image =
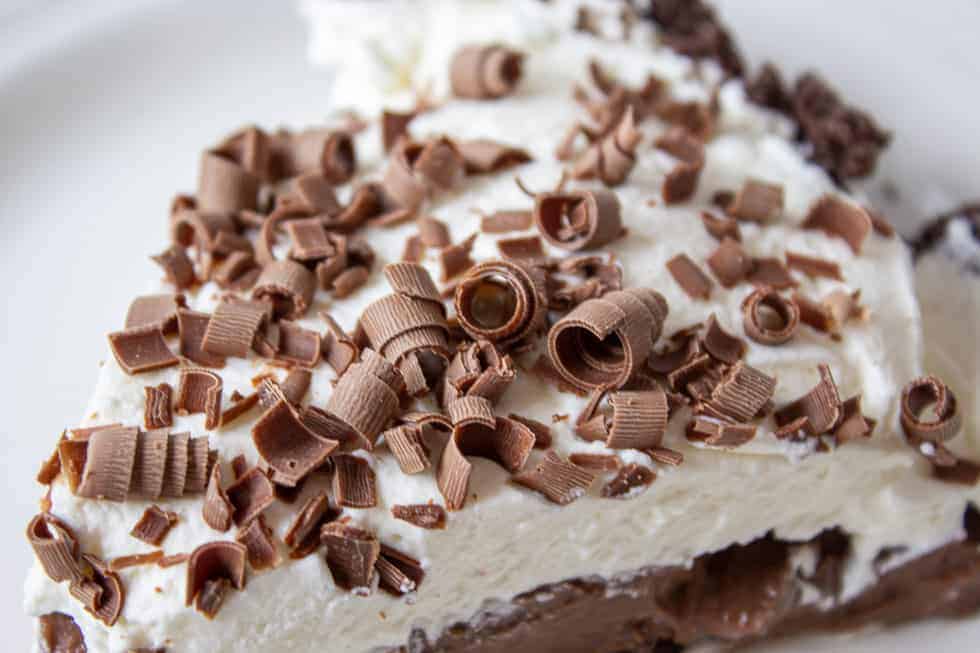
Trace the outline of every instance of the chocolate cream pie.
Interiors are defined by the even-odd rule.
[[[674,651],[705,643],[735,646],[805,632],[974,613],[980,603],[980,448],[976,439],[976,372],[958,363],[976,355],[974,338],[936,366],[924,366],[938,313],[919,309],[910,249],[847,183],[870,172],[888,134],[812,75],[787,86],[773,67],[748,76],[729,34],[702,3],[460,2],[349,3],[326,0],[307,3],[314,59],[339,66],[333,119],[303,130],[241,128],[203,150],[196,193],[174,196],[167,239],[153,256],[157,286],[111,324],[106,358],[85,418],[61,435],[39,473],[41,510],[24,528],[37,559],[26,580],[26,607],[37,623],[37,650],[194,653],[280,651]],[[957,239],[952,219],[938,233]]]

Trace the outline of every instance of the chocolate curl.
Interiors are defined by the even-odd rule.
[[[166,469],[167,451],[169,444],[169,435],[164,428],[138,433],[134,465],[128,494],[153,499],[162,496]]]
[[[197,249],[198,254],[214,252],[217,248],[218,240],[222,233],[232,236],[238,236],[238,228],[230,213],[217,212],[209,213],[193,209],[186,208],[178,210],[171,215],[171,236],[174,243],[185,248],[193,246]],[[156,261],[162,265],[162,261]]]
[[[260,468],[254,467],[238,477],[225,491],[230,504],[233,508],[232,519],[237,526],[242,527],[257,519],[261,514],[275,499],[273,485],[268,476]]]
[[[223,385],[221,377],[211,371],[202,369],[182,369],[175,404],[178,413],[183,415],[201,413],[206,414],[205,428],[209,430],[217,428],[220,423],[220,412],[222,391]]]
[[[287,547],[291,548],[291,557],[302,557],[301,553],[312,552],[319,544],[319,529],[323,523],[329,521],[337,514],[330,506],[327,495],[323,490],[318,493],[309,497],[294,518],[287,530],[283,540]]]
[[[713,358],[729,365],[733,365],[744,356],[747,346],[743,340],[727,332],[723,329],[713,313],[709,317],[701,343],[703,347]]]
[[[272,538],[271,529],[265,524],[264,519],[259,518],[250,522],[236,534],[235,540],[246,547],[248,564],[256,571],[273,568],[279,565],[281,558],[278,550]]]
[[[184,295],[164,294],[139,296],[132,301],[127,312],[124,329],[159,326],[165,334],[171,334],[177,331],[177,310],[185,305]]]
[[[776,379],[765,374],[739,360],[727,372],[720,382],[712,389],[709,406],[719,413],[736,422],[748,422],[760,414],[771,401],[776,384]]]
[[[226,532],[231,526],[234,507],[231,503],[222,485],[220,464],[216,463],[212,468],[202,508],[202,518],[207,525],[220,532]]]
[[[908,440],[915,444],[925,442],[940,446],[954,437],[962,428],[962,417],[958,414],[955,394],[937,377],[932,375],[914,379],[903,388],[901,400],[901,424]],[[931,406],[931,415],[922,420],[922,414]]]
[[[660,332],[668,311],[667,303],[659,293],[649,289],[636,288],[623,291],[613,291],[597,299],[591,299],[581,304],[552,327],[548,337],[549,356],[555,368],[565,380],[577,387],[588,389],[607,387],[621,387],[644,365]]]
[[[349,454],[337,454],[331,457],[334,467],[332,483],[333,496],[338,505],[346,507],[359,508],[370,508],[377,505],[376,477],[374,471],[365,459]]]
[[[245,567],[247,551],[246,547],[240,543],[227,541],[215,541],[200,545],[188,556],[187,567],[185,605],[190,607],[211,584],[224,580],[234,588],[241,591],[245,585]]]
[[[482,341],[473,343],[457,352],[447,369],[443,379],[441,398],[441,406],[448,406],[454,401],[464,396],[480,396],[496,404],[516,377],[516,372],[513,361],[510,356],[504,355],[490,342]]]
[[[531,155],[523,149],[487,139],[478,139],[469,141],[456,141],[456,147],[464,161],[467,174],[484,174],[498,172],[532,161]]]
[[[397,461],[403,473],[408,474],[414,474],[419,473],[430,467],[429,453],[422,436],[423,427],[416,424],[404,424],[387,430],[383,434],[384,439]]]
[[[249,126],[235,132],[229,136],[213,150],[225,158],[236,163],[246,172],[259,179],[266,179],[269,175],[271,150],[268,136],[263,130],[255,126]]]
[[[327,323],[327,330],[322,339],[322,355],[338,376],[342,375],[352,363],[356,361],[360,353],[360,348],[353,340],[328,313],[321,312],[320,317]]]
[[[154,505],[145,509],[142,515],[130,532],[130,536],[153,546],[159,546],[178,520],[176,512],[165,511]]]
[[[762,344],[773,346],[783,344],[793,337],[798,327],[800,319],[800,309],[793,300],[785,298],[770,288],[764,287],[755,291],[745,299],[742,306],[745,332],[751,339]],[[761,312],[762,307],[768,308],[768,316]]]
[[[805,395],[776,411],[774,415],[777,425],[783,427],[801,418],[807,418],[801,426],[809,436],[818,436],[827,433],[838,423],[842,413],[842,403],[839,396],[838,390],[829,366],[822,364],[818,367],[820,379],[819,383]]]
[[[247,171],[236,162],[216,151],[212,150],[204,153],[201,160],[196,199],[198,208],[203,213],[233,214],[241,210],[253,210],[257,208],[259,184],[259,179]]]
[[[119,502],[125,501],[128,495],[136,454],[138,431],[137,427],[116,427],[97,431],[89,437],[84,470],[76,494],[80,496]]]
[[[384,110],[381,117],[381,125],[382,143],[384,152],[389,152],[400,139],[408,136],[408,130],[410,123],[417,117],[418,112],[414,111],[403,113],[396,112],[388,110]]]
[[[391,512],[394,518],[410,523],[415,526],[426,529],[444,529],[446,525],[446,512],[444,508],[436,504],[423,504],[401,505],[396,504],[392,506]]]
[[[380,553],[380,544],[374,535],[360,528],[337,522],[333,522],[324,525],[321,530],[320,539],[327,548],[326,561],[336,585],[344,589],[369,588],[373,579],[374,569]]]
[[[395,596],[402,596],[416,590],[424,578],[425,574],[419,561],[389,546],[382,544],[380,555],[376,563],[375,568],[379,576],[379,587]]]
[[[756,426],[752,424],[734,424],[704,417],[695,417],[687,426],[687,439],[695,441],[700,441],[712,446],[724,448],[735,448],[747,443],[753,439],[757,430]]]
[[[344,449],[361,448],[372,451],[378,437],[398,411],[400,394],[405,390],[405,382],[397,368],[372,350],[364,350],[359,363],[350,366],[338,381],[326,405],[327,413],[342,423],[343,431],[334,437],[342,442]]]
[[[831,236],[835,236],[845,240],[855,254],[860,254],[863,243],[873,228],[871,218],[867,211],[858,205],[833,195],[824,195],[811,206],[802,225],[803,228],[820,230]]]
[[[356,152],[350,132],[344,130],[311,129],[296,133],[285,133],[277,134],[273,143],[272,170],[274,181],[307,173],[320,173],[332,184],[337,185],[347,182],[355,174],[357,163]]]
[[[85,609],[107,626],[111,627],[115,624],[122,610],[125,598],[123,586],[117,575],[100,559],[92,555],[83,553],[80,559],[91,572],[91,578],[82,584],[94,584],[97,588],[97,606],[86,605]],[[79,586],[75,584],[70,587],[70,591]]]
[[[26,536],[38,560],[48,577],[58,584],[66,580],[74,583],[81,583],[85,578],[77,562],[78,552],[78,543],[70,529],[58,519],[47,513],[41,513],[32,518],[27,527]]]
[[[586,151],[573,166],[571,174],[574,179],[587,179],[598,178],[607,186],[617,186],[625,181],[635,164],[635,151],[642,138],[641,133],[636,129],[633,108],[629,107],[615,129],[590,147]]]
[[[530,268],[513,261],[497,260],[482,263],[470,269],[455,290],[455,308],[460,325],[473,339],[489,341],[502,349],[523,341],[544,327],[547,311],[547,301],[544,276],[537,268]]]
[[[181,308],[178,312],[179,350],[181,355],[198,365],[206,367],[215,367],[219,368],[225,366],[225,357],[204,351],[203,342],[210,323],[211,315]]]
[[[273,301],[275,315],[289,319],[300,317],[304,314],[312,302],[316,286],[316,278],[307,268],[293,261],[286,260],[269,263],[263,268],[252,292],[253,299]]]
[[[127,374],[132,375],[177,365],[180,361],[171,351],[165,341],[161,325],[138,327],[108,334],[108,338],[111,350],[118,364]]]
[[[678,160],[677,166],[665,176],[661,192],[665,203],[672,204],[686,201],[694,195],[705,163],[704,143],[682,127],[672,127],[656,141],[656,147],[665,151]]]
[[[588,490],[595,478],[593,474],[582,468],[562,458],[552,451],[548,451],[539,463],[534,469],[512,477],[512,481],[527,488],[540,493],[550,501],[559,505],[566,505],[580,497]]]
[[[172,426],[172,409],[171,405],[172,389],[169,384],[162,383],[155,387],[151,386],[144,387],[145,404],[144,409],[144,426],[148,429],[154,429]]]
[[[196,280],[193,264],[187,255],[185,249],[179,245],[175,244],[160,254],[151,256],[151,260],[162,268],[167,279],[171,283],[179,290],[188,288],[194,284]]]
[[[257,333],[269,316],[267,306],[253,302],[223,300],[208,321],[200,347],[207,353],[220,357],[233,356],[243,358],[247,357]]]
[[[656,473],[644,466],[632,463],[621,468],[613,478],[601,488],[600,495],[605,498],[631,498],[637,495],[639,490],[646,488],[656,480]]]
[[[360,322],[372,347],[401,371],[408,386],[409,394],[415,396],[429,390],[442,373],[448,359],[449,341],[444,307],[432,281],[425,269],[411,262],[386,265],[385,274],[395,292],[370,304],[363,312]]]
[[[535,197],[534,219],[539,232],[552,245],[570,251],[599,248],[621,236],[623,232],[620,201],[613,191],[599,190],[595,191],[572,191],[561,193],[539,193]]]
[[[318,435],[305,426],[296,411],[285,399],[281,399],[266,411],[252,427],[252,438],[258,452],[266,464],[275,471],[275,483],[292,487],[309,473],[321,465],[338,446],[339,441]]]
[[[751,271],[753,266],[752,261],[739,242],[726,237],[708,258],[706,262],[721,285],[727,288],[732,288],[746,278]]]
[[[450,81],[453,94],[460,98],[477,99],[496,99],[512,93],[522,77],[524,54],[498,45],[469,45],[462,48],[455,53],[450,64]]]
[[[421,143],[403,140],[398,143],[391,153],[382,183],[386,204],[412,212],[416,211],[426,199],[438,190],[449,190],[461,181],[465,173],[465,162],[453,143],[444,137]]]

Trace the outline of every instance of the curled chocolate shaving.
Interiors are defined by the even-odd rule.
[[[195,246],[199,259],[203,254],[216,252],[219,235],[225,233],[236,237],[238,229],[231,213],[219,212],[203,212],[195,209],[183,208],[174,212],[171,216],[171,234],[173,242],[183,248]]]
[[[858,439],[871,437],[875,425],[875,421],[864,416],[861,410],[861,395],[857,395],[844,401],[842,405],[841,415],[833,430],[834,441],[838,446],[847,442]]]
[[[838,237],[846,241],[855,254],[859,254],[865,240],[872,230],[871,219],[867,211],[858,205],[834,195],[828,195],[823,196],[811,206],[802,225],[805,229],[815,229],[823,231],[829,235]]]
[[[83,553],[81,557],[82,562],[91,570],[91,577],[85,584],[94,583],[98,588],[98,601],[96,606],[85,605],[85,609],[95,617],[109,627],[114,625],[122,611],[125,599],[124,589],[118,576],[100,559],[92,555]]]
[[[465,163],[454,143],[445,138],[437,138],[424,142],[400,141],[391,152],[383,181],[383,190],[387,205],[408,211],[409,215],[420,207],[424,200],[435,192],[449,190],[461,181],[465,173]]]
[[[351,366],[340,378],[326,405],[326,412],[338,422],[340,428],[333,438],[344,443],[344,449],[361,448],[371,450],[380,434],[398,411],[400,394],[405,388],[405,382],[398,369],[372,350],[364,350],[360,362]]]
[[[421,238],[417,235],[412,235],[407,238],[405,242],[405,246],[400,260],[401,262],[420,263],[424,257],[425,251],[425,247],[422,242]]]
[[[184,415],[189,414],[202,413],[206,415],[204,427],[209,430],[215,429],[220,425],[222,389],[223,385],[221,377],[209,370],[190,368],[181,369],[180,380],[175,404],[178,414]]]
[[[190,555],[187,562],[185,605],[189,606],[194,602],[199,610],[211,601],[202,602],[199,597],[210,585],[223,580],[239,591],[245,587],[245,567],[247,551],[246,547],[240,543],[227,541],[213,541],[198,546]],[[201,610],[212,617],[215,610]],[[220,599],[217,604],[220,608]]]
[[[442,248],[451,244],[451,239],[448,227],[441,221],[429,216],[423,216],[417,220],[417,224],[421,241],[426,247],[437,248]]]
[[[482,216],[480,229],[484,233],[505,233],[511,231],[521,231],[529,229],[535,223],[532,211],[510,210],[512,211],[497,211],[491,214]]]
[[[322,355],[338,376],[343,374],[352,363],[356,361],[360,353],[360,348],[354,341],[339,325],[330,314],[320,312],[320,317],[326,322],[327,330],[323,337],[322,344]]]
[[[460,325],[473,339],[490,341],[502,349],[520,342],[544,327],[547,309],[543,275],[515,261],[496,260],[484,262],[470,270],[456,288],[454,303]]]
[[[691,298],[707,300],[710,296],[713,285],[711,281],[691,259],[685,254],[681,253],[670,259],[665,265],[674,279]]]
[[[773,396],[777,380],[742,362],[737,360],[713,389],[708,403],[714,410],[735,422],[748,422],[757,416],[769,403]]]
[[[578,179],[588,179],[597,178],[608,186],[617,186],[625,181],[635,164],[635,151],[642,138],[641,132],[636,128],[633,107],[631,106],[625,112],[616,127],[586,150],[572,168],[572,177]]]
[[[806,394],[786,406],[775,411],[775,418],[777,425],[782,426],[788,425],[795,420],[805,417],[807,421],[801,426],[809,436],[818,436],[829,432],[839,421],[842,411],[842,403],[839,396],[838,389],[828,365],[822,364],[818,366],[820,379],[817,385]]]
[[[289,254],[291,259],[307,262],[318,261],[330,257],[335,254],[335,247],[328,237],[322,221],[317,217],[302,219],[296,219],[286,222],[284,227],[291,240],[292,244]]]
[[[350,454],[338,454],[331,457],[334,465],[334,471],[332,488],[334,497],[337,503],[342,506],[356,508],[369,508],[377,505],[376,477],[374,472],[367,460]]]
[[[941,444],[953,438],[962,427],[962,417],[958,414],[956,399],[950,388],[937,377],[932,375],[914,379],[903,388],[901,399],[901,424],[909,441]],[[931,407],[931,412],[924,420],[922,416]]]
[[[446,526],[446,521],[447,517],[445,509],[438,505],[429,503],[431,504],[393,505],[391,511],[394,518],[410,523],[420,528],[429,529],[444,529]]]
[[[656,480],[656,473],[644,466],[631,463],[619,469],[615,477],[605,484],[600,492],[602,497],[609,498],[633,498],[640,492],[650,486]]]
[[[150,386],[144,387],[145,400],[144,413],[144,424],[146,429],[154,429],[172,426],[173,422],[171,406],[172,388],[168,383],[162,383],[154,387]]]
[[[453,94],[460,98],[479,99],[496,99],[512,93],[522,77],[524,54],[499,45],[469,45],[462,48],[454,54],[450,64],[450,81]]]
[[[773,346],[783,344],[793,337],[798,327],[800,319],[800,309],[792,299],[787,299],[771,288],[763,287],[750,294],[743,302],[744,329],[747,336],[758,343]]]
[[[252,428],[252,438],[258,452],[267,465],[275,471],[277,483],[289,486],[293,486],[309,473],[321,465],[338,445],[338,441],[321,437],[309,429],[300,418],[289,402],[283,399],[268,409],[259,419]]]
[[[331,508],[326,493],[322,491],[308,498],[288,528],[284,537],[284,542],[291,550],[291,557],[301,557],[315,550],[320,545],[319,534],[321,525],[332,518],[336,514]]]
[[[755,425],[749,424],[734,424],[704,417],[695,417],[687,426],[687,439],[703,442],[708,445],[725,448],[734,448],[744,445],[753,439],[757,430]]]
[[[258,331],[268,318],[268,307],[256,302],[234,301],[224,300],[218,306],[208,320],[201,347],[207,353],[222,357],[232,356],[246,358]]]
[[[570,251],[599,248],[620,237],[623,233],[620,202],[616,194],[609,190],[575,191],[536,194],[533,215],[535,223],[541,235],[554,246]]]
[[[162,495],[165,477],[167,453],[169,442],[169,436],[165,429],[162,428],[139,433],[137,437],[135,459],[129,487],[129,494],[150,498],[156,498]]]
[[[340,299],[348,297],[365,284],[370,275],[369,269],[363,266],[354,266],[345,270],[334,279],[331,285],[331,289],[335,298]]]
[[[798,285],[795,279],[791,276],[787,267],[782,261],[776,258],[766,257],[762,258],[755,257],[751,258],[751,268],[747,277],[749,282],[760,287],[767,287],[778,290],[794,287]]]
[[[532,158],[528,152],[520,148],[486,139],[469,140],[456,142],[456,147],[464,161],[466,172],[470,174],[484,174],[502,171],[532,161]]]
[[[719,217],[707,211],[702,211],[700,215],[705,230],[712,236],[720,241],[728,238],[741,243],[741,233],[736,219],[729,217]]]
[[[379,579],[379,587],[384,590],[396,596],[400,596],[416,590],[424,578],[424,572],[419,561],[389,546],[382,544],[380,554],[375,566]]]
[[[471,255],[473,246],[476,240],[477,234],[473,234],[463,241],[443,248],[439,253],[439,257],[442,269],[441,280],[444,282],[456,277],[474,266],[474,262]]]
[[[672,127],[654,142],[657,148],[665,151],[677,160],[675,167],[664,177],[661,192],[665,203],[672,204],[686,201],[694,195],[705,163],[704,143],[685,128],[681,127]]]
[[[539,421],[511,413],[507,417],[512,420],[520,423],[527,427],[535,436],[534,449],[546,449],[551,447],[553,439],[550,427]]]
[[[566,381],[578,387],[589,389],[601,387],[621,387],[644,365],[659,335],[668,312],[666,301],[658,292],[649,289],[635,288],[607,293],[601,298],[589,300],[581,304],[554,325],[548,334],[548,352],[554,367]]]
[[[48,513],[41,513],[32,518],[27,527],[26,535],[38,561],[47,576],[56,583],[67,581],[74,583],[81,582],[85,578],[78,564],[79,547],[74,535],[65,524]]]
[[[293,261],[286,260],[271,262],[264,267],[252,291],[252,297],[257,300],[271,300],[275,307],[275,315],[287,318],[294,318],[302,316],[311,304],[316,286],[316,278],[307,268]]]
[[[714,358],[726,364],[733,365],[744,356],[747,346],[746,342],[736,336],[725,331],[716,318],[713,312],[708,320],[701,343],[705,350]]]
[[[327,548],[326,560],[336,586],[349,590],[357,588],[370,588],[375,566],[380,554],[380,544],[374,535],[362,529],[342,523],[333,522],[323,525],[320,536],[322,542]]]
[[[321,337],[317,332],[303,328],[291,322],[283,321],[278,323],[279,327],[279,346],[276,355],[276,359],[307,367],[313,367],[318,363],[321,357]]]
[[[109,570],[115,572],[123,569],[157,563],[164,555],[163,550],[158,550],[146,553],[126,555],[117,557],[110,560],[108,566]]]
[[[594,477],[590,472],[562,458],[552,451],[548,451],[535,468],[512,477],[512,481],[541,494],[551,502],[561,505],[567,505],[584,494],[592,484]]]
[[[497,247],[500,253],[506,258],[519,260],[531,264],[544,260],[546,256],[541,239],[537,236],[526,236],[514,238],[502,239],[497,241]]]
[[[196,197],[198,210],[207,213],[234,213],[240,210],[253,210],[257,208],[259,185],[259,179],[235,162],[216,150],[204,152],[201,159]]]
[[[667,397],[661,389],[641,391],[618,391],[609,394],[609,403],[612,408],[612,415],[611,419],[599,413],[594,419],[593,426],[599,429],[596,435],[599,439],[605,438],[606,446],[612,449],[645,449],[659,446],[663,439],[669,414]],[[580,426],[586,426],[584,421]]]
[[[132,375],[177,365],[180,361],[171,351],[165,342],[162,326],[158,324],[149,326],[132,328],[108,334],[108,340],[113,354],[120,367],[128,374]]]
[[[204,351],[203,343],[211,318],[209,314],[179,308],[178,313],[179,337],[179,350],[181,355],[198,365],[206,367],[223,367],[225,363],[225,357]]]
[[[235,535],[235,540],[246,547],[246,555],[249,565],[256,571],[274,568],[280,563],[281,557],[272,537],[271,531],[265,524],[263,518],[258,518],[251,521]]]
[[[458,352],[449,365],[443,378],[443,389],[441,395],[441,404],[446,407],[462,396],[477,396],[485,398],[494,404],[498,402],[504,393],[516,377],[516,372],[511,356],[503,355],[492,343],[481,341],[471,344]]]
[[[138,429],[134,427],[116,427],[99,430],[92,434],[87,443],[86,457],[80,482],[75,493],[80,496],[120,502],[125,500],[129,491],[137,450]]]
[[[416,111],[402,113],[389,110],[384,110],[381,117],[381,129],[383,150],[388,153],[402,137],[408,137],[408,129],[410,124],[419,113]]]
[[[291,404],[296,405],[300,404],[308,391],[312,381],[312,374],[311,370],[303,368],[292,368],[280,385],[283,395]]]
[[[258,468],[254,467],[242,475],[224,491],[233,510],[232,519],[240,528],[254,520],[274,501],[273,486],[267,475]]]
[[[332,184],[342,184],[349,180],[356,170],[356,153],[350,131],[342,129],[334,130],[319,128],[314,128],[295,133],[284,131],[275,135],[271,143],[272,148],[270,166],[273,179],[278,180],[299,175],[303,173],[320,173]]]
[[[207,525],[220,532],[225,532],[231,528],[233,507],[222,485],[220,464],[215,464],[212,469],[202,508],[202,518]]]
[[[427,449],[422,437],[422,426],[415,424],[404,424],[389,429],[382,434],[389,448],[394,455],[403,473],[408,474],[413,474],[421,472],[430,467],[430,461]]]
[[[817,257],[813,257],[790,251],[786,251],[786,263],[789,268],[798,270],[810,277],[820,277],[843,281],[843,276],[839,264],[833,261]]]
[[[268,135],[261,129],[253,125],[238,130],[227,137],[214,150],[229,160],[233,161],[250,174],[261,179],[268,177],[271,151]]]
[[[727,237],[722,240],[720,244],[707,260],[707,264],[723,287],[728,288],[733,287],[746,278],[752,269],[752,261],[739,242]]]
[[[755,179],[747,179],[726,208],[728,215],[737,219],[762,223],[772,222],[782,213],[784,205],[784,193],[783,186],[778,184],[771,184]]]
[[[184,305],[184,295],[164,294],[138,296],[130,305],[126,316],[124,328],[128,330],[133,328],[159,326],[165,334],[174,333],[177,329],[177,310]]]
[[[153,546],[159,546],[179,519],[175,512],[165,511],[154,504],[144,510],[142,515],[130,532],[131,536]]]

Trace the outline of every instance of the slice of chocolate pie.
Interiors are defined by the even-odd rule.
[[[703,643],[733,646],[796,633],[973,613],[980,604],[980,468],[974,409],[958,380],[923,365],[923,325],[908,247],[836,181],[866,171],[849,157],[830,159],[798,143],[796,123],[813,105],[772,110],[749,100],[732,43],[701,3],[661,3],[651,22],[625,3],[310,2],[315,56],[343,59],[336,104],[359,109],[303,131],[242,128],[203,150],[196,193],[175,196],[167,238],[146,268],[160,283],[109,326],[108,353],[84,420],[66,431],[40,470],[41,510],[25,529],[37,559],[26,581],[26,609],[37,620],[38,650],[194,653],[280,651],[669,651]]]

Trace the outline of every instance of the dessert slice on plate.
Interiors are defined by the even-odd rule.
[[[63,435],[41,470],[41,510],[26,529],[37,560],[26,581],[26,609],[37,618],[39,651],[581,651],[672,650],[703,642],[734,644],[816,630],[974,612],[980,603],[980,454],[951,387],[923,370],[923,327],[908,247],[803,152],[790,117],[750,101],[743,82],[721,66],[654,45],[660,40],[694,56],[690,23],[641,20],[619,3],[390,3],[379,19],[377,6],[328,2],[309,6],[320,43],[347,44],[337,103],[356,107],[325,126],[296,131],[243,128],[202,152],[198,190],[172,202],[169,238],[152,257],[159,280],[112,325],[107,356],[84,420]],[[861,168],[817,157],[838,179]]]

